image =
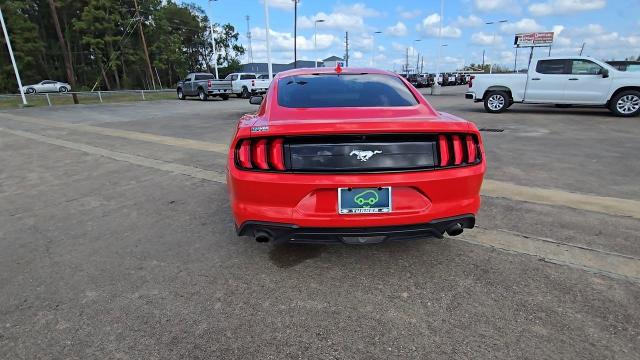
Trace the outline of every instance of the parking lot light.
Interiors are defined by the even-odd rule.
[[[495,24],[495,25],[508,22],[507,18],[502,20],[486,22],[485,24],[487,25],[491,25]],[[497,28],[498,27],[494,28],[493,34],[491,47],[494,48],[495,46],[496,34]],[[493,60],[490,65],[490,73],[492,73],[493,64]]]
[[[370,58],[370,67],[374,67],[374,63],[373,61],[375,50],[375,36],[378,34],[382,34],[382,31],[374,31],[372,35],[372,46]]]
[[[315,60],[315,65],[316,69],[318,67],[317,50],[317,24],[320,23],[325,22],[325,20],[323,19],[318,19],[314,21],[314,52],[316,53]]]

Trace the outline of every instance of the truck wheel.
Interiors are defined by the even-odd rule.
[[[220,98],[223,100],[227,100],[229,99],[229,95],[225,95],[227,94],[223,95],[220,95]]]
[[[508,94],[503,91],[491,91],[485,96],[484,103],[484,107],[487,112],[492,113],[502,113],[505,109],[509,107],[510,100]]]
[[[627,91],[622,91],[613,97],[610,102],[610,109],[615,115],[623,117],[629,117],[636,116],[640,114],[640,92],[635,90],[625,90]]]
[[[243,87],[242,90],[241,97],[245,99],[249,99],[251,97],[251,93],[249,91],[247,87]]]
[[[185,97],[183,92],[181,88],[180,87],[177,91],[177,95],[179,100],[185,100]]]
[[[198,96],[201,101],[206,101],[208,97],[208,96],[201,87],[198,91]]]

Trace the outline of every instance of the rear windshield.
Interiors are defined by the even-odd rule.
[[[195,80],[208,80],[215,79],[214,75],[210,74],[196,74],[195,76]]]
[[[278,104],[283,107],[296,108],[350,107],[389,107],[412,106],[418,104],[417,100],[401,80],[393,76],[378,74],[317,74],[313,75],[306,75],[292,76],[281,78],[278,83]]]

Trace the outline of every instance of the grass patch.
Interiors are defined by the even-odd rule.
[[[134,101],[150,101],[159,100],[178,99],[173,91],[153,92],[148,92],[144,91],[144,100],[143,100],[141,92],[129,92],[107,93],[101,92],[102,99],[102,103],[130,102]],[[0,96],[0,109],[6,109],[19,108],[23,107],[21,97],[19,96]],[[71,94],[64,94],[52,93],[48,95],[52,106],[69,105],[73,105],[73,99]],[[30,107],[48,106],[47,96],[43,94],[36,95],[26,95],[29,108]],[[97,93],[84,93],[78,94],[79,104],[97,104],[101,103],[100,98]]]

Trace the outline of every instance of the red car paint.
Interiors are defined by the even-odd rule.
[[[371,228],[429,223],[435,220],[467,214],[475,216],[480,206],[480,189],[485,169],[484,151],[480,134],[474,124],[449,114],[436,112],[418,91],[404,79],[393,73],[375,69],[343,68],[342,74],[370,73],[387,75],[400,78],[419,103],[414,106],[399,107],[351,108],[341,107],[319,108],[287,108],[278,105],[278,81],[284,77],[322,73],[335,73],[334,68],[292,70],[278,74],[274,79],[257,113],[242,117],[230,147],[227,176],[231,207],[237,229],[250,222],[287,224],[303,228]],[[356,134],[426,134],[437,135],[438,148],[442,146],[442,137],[437,134],[453,133],[453,150],[444,149],[440,154],[460,165],[462,150],[467,149],[467,156],[479,154],[480,160],[473,165],[421,171],[362,173],[294,173],[286,171],[259,171],[270,165],[261,163],[253,164],[256,171],[243,169],[236,159],[237,152],[245,152],[245,156],[260,156],[266,151],[273,160],[274,150],[264,146],[263,140],[255,141],[251,149],[240,148],[243,139],[274,137],[280,142],[282,138],[305,135]],[[393,212],[380,214],[338,214],[337,189],[343,187],[387,187],[393,188]],[[478,143],[476,148],[465,135],[472,134]]]

